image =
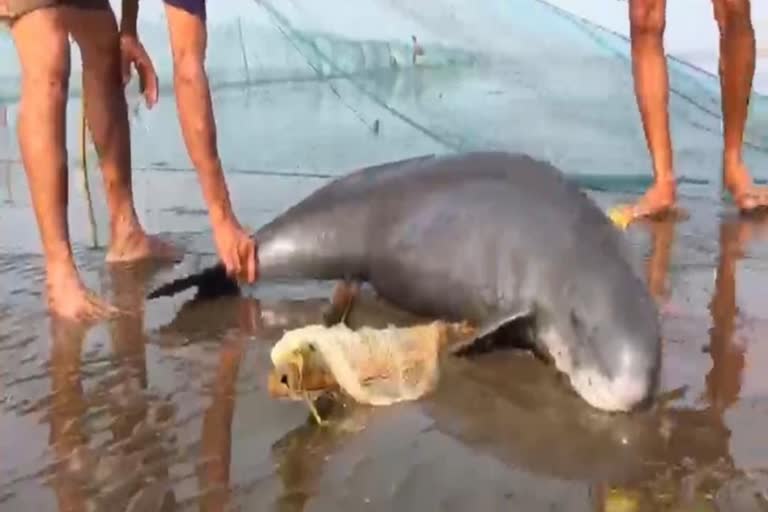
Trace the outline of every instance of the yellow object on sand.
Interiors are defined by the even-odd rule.
[[[631,492],[622,491],[621,489],[611,489],[605,497],[604,508],[602,509],[606,512],[636,512],[640,510],[640,505],[638,496]]]

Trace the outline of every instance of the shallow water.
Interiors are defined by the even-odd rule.
[[[768,221],[738,219],[717,197],[718,134],[701,111],[672,98],[678,115],[674,124],[680,174],[698,180],[681,187],[682,202],[692,215],[686,222],[638,224],[628,234],[663,308],[664,345],[663,404],[651,413],[611,417],[588,408],[544,365],[526,354],[507,352],[450,362],[435,393],[417,402],[376,409],[348,405],[329,412],[335,420],[329,430],[312,426],[305,405],[271,400],[265,392],[269,350],[284,329],[318,321],[330,287],[326,284],[258,285],[243,298],[193,305],[190,294],[145,304],[142,297],[154,284],[212,261],[208,223],[194,173],[189,170],[171,99],[165,96],[156,109],[133,120],[136,201],[144,226],[185,246],[188,255],[178,268],[108,268],[103,264],[106,214],[93,152],[89,155],[97,230],[91,231],[74,149],[72,158],[70,222],[79,266],[89,286],[136,314],[84,330],[49,320],[42,303],[43,267],[32,213],[11,125],[1,133],[5,158],[0,164],[0,284],[5,299],[0,306],[0,498],[2,510],[336,510],[347,505],[352,510],[618,510],[618,500],[633,501],[636,510],[765,510],[768,506],[768,371],[768,318],[761,304],[768,284]],[[594,61],[593,87],[546,79],[548,73],[519,62],[461,68],[401,70],[353,79],[279,83],[243,90],[221,90],[215,97],[220,146],[240,220],[255,228],[332,177],[360,166],[425,154],[481,147],[522,149],[554,161],[570,174],[591,174],[592,195],[604,206],[626,199],[648,180],[647,158],[630,90],[600,80],[613,70]],[[353,323],[409,323],[409,317],[368,298],[353,313]],[[746,153],[759,178],[764,178],[767,161],[760,147]],[[75,148],[78,105],[72,102],[69,121],[70,148]],[[760,140],[760,125],[753,121],[752,139]],[[615,109],[599,106],[609,96]]]
[[[420,401],[376,409],[351,405],[333,412],[331,428],[314,427],[303,404],[271,400],[265,391],[269,349],[284,329],[318,321],[329,290],[326,285],[260,286],[241,298],[196,304],[186,296],[143,305],[143,293],[173,270],[138,268],[104,271],[100,251],[81,250],[77,257],[88,280],[123,308],[145,311],[85,331],[47,319],[40,306],[40,258],[32,255],[4,255],[0,260],[4,285],[14,286],[0,314],[2,369],[0,495],[7,510],[106,510],[119,504],[130,510],[335,510],[339,507],[416,510],[516,509],[531,510],[618,510],[607,503],[619,496],[651,511],[683,506],[685,510],[764,510],[768,463],[764,432],[768,427],[767,320],[758,302],[765,287],[768,222],[713,216],[713,204],[700,200],[688,202],[697,211],[685,224],[659,223],[632,227],[631,235],[664,305],[665,356],[663,382],[664,403],[654,411],[630,416],[609,416],[585,406],[549,368],[525,353],[505,352],[454,361],[445,368],[437,391]],[[408,323],[413,319],[367,296],[352,313],[354,324]]]

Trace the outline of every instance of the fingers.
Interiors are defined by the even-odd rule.
[[[124,56],[121,60],[122,78],[123,87],[126,87],[130,81],[131,77],[131,60]]]
[[[229,261],[225,263],[229,276],[234,278],[239,281],[242,281],[241,275],[241,271],[240,258],[236,248],[234,248],[235,250],[231,252],[228,257]]]
[[[252,283],[256,281],[257,275],[257,250],[255,242],[250,238],[247,247],[246,255],[247,261],[247,277],[248,283]]]
[[[158,78],[151,60],[147,54],[142,51],[143,54],[136,62],[137,71],[139,75],[140,84],[140,90],[144,96],[147,107],[152,108],[157,101],[158,95]]]
[[[85,324],[92,324],[104,319],[109,320],[126,313],[124,311],[98,297],[98,296],[91,294],[87,297],[85,306],[76,316],[76,320]]]
[[[241,282],[245,282],[251,284],[256,281],[258,274],[258,262],[257,247],[255,241],[251,238],[247,236],[236,242],[232,248],[222,260],[229,276],[234,278]]]
[[[152,108],[157,101],[158,93],[158,78],[153,64],[151,59],[143,47],[138,47],[134,59],[134,64],[137,70],[139,77],[139,85],[140,91],[144,96],[147,107]]]
[[[147,108],[152,108],[157,101],[159,93],[159,81],[152,61],[148,54],[141,44],[129,38],[121,44],[125,45],[122,48],[123,55],[122,64],[123,86],[127,85],[131,78],[131,65],[135,66],[139,79],[139,88],[141,93],[144,97]]]

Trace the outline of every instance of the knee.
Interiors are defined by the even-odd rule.
[[[121,81],[120,49],[119,35],[116,30],[102,29],[96,27],[91,31],[77,34],[76,40],[80,49],[85,77],[107,82],[114,80]]]
[[[120,62],[120,44],[119,35],[116,30],[99,30],[95,29],[91,32],[78,39],[78,44],[80,48],[84,66],[108,69],[112,69],[116,63]]]
[[[752,31],[750,0],[715,0],[714,7],[715,18],[722,37],[735,32]]]
[[[630,0],[629,5],[630,25],[632,37],[641,36],[655,36],[659,37],[663,36],[666,21],[665,12],[665,4],[663,0]]]
[[[36,52],[29,62],[22,63],[22,86],[24,94],[28,94],[32,91],[36,91],[41,95],[51,100],[64,102],[68,94],[70,67],[70,59],[69,44],[66,32],[62,32],[61,37],[52,38],[44,47],[45,51]],[[39,44],[35,42],[25,44]],[[42,49],[44,44],[40,43]]]

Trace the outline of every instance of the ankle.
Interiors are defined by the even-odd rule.
[[[78,271],[72,258],[67,259],[63,258],[52,261],[50,260],[46,262],[46,282],[48,287],[58,287],[62,285],[62,283],[71,283],[73,280],[79,282],[80,279]]]
[[[673,192],[676,190],[677,183],[675,178],[673,174],[669,173],[670,174],[660,174],[654,177],[654,179],[651,188],[658,191]]]
[[[734,185],[746,182],[751,182],[751,178],[740,155],[733,155],[731,156],[725,156],[723,160],[722,177],[723,182],[728,186]]]
[[[138,234],[143,234],[143,229],[134,211],[131,211],[124,214],[116,215],[111,219],[110,226],[110,238],[112,244],[128,239]]]
[[[676,183],[676,179],[673,164],[670,158],[666,158],[662,156],[657,156],[652,158],[653,180],[653,187],[674,187]]]
[[[732,152],[724,152],[723,157],[723,169],[726,174],[730,172],[735,169],[743,168],[743,161],[741,153],[737,151]]]

